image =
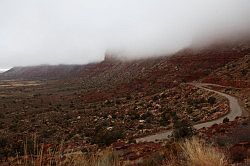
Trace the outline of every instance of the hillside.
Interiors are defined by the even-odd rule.
[[[52,148],[64,141],[63,150],[74,151],[84,153],[92,153],[111,145],[118,149],[130,152],[124,154],[124,158],[131,160],[139,160],[147,155],[152,155],[163,148],[161,143],[136,143],[135,139],[181,126],[187,126],[214,120],[227,114],[230,110],[228,100],[221,95],[199,88],[188,83],[194,81],[202,81],[208,83],[224,83],[232,77],[237,81],[244,82],[249,82],[249,60],[250,42],[240,42],[228,44],[216,44],[201,49],[184,49],[171,56],[165,56],[136,60],[125,61],[107,54],[103,62],[84,65],[37,66],[29,67],[16,67],[0,75],[1,80],[0,85],[0,139],[3,147],[0,156],[0,160],[7,156],[24,155],[23,147],[26,142],[30,143],[34,137],[38,143]],[[244,107],[249,110],[249,87],[242,86],[240,90],[233,88],[212,86],[208,88],[235,95],[240,101],[244,101]],[[222,124],[223,130],[217,125],[213,126],[207,130],[202,128],[203,138],[210,138],[217,133],[209,134],[215,129],[219,132],[226,132],[227,127],[237,127],[237,124],[243,124],[242,119],[238,118],[235,122]],[[243,140],[249,139],[249,133],[245,135]],[[248,133],[248,129],[244,128],[243,133]],[[184,136],[190,131],[185,129]],[[199,130],[193,133],[199,136]],[[233,136],[239,138],[238,134]]]
[[[218,84],[226,86],[229,86],[241,88],[245,88],[250,87],[250,54],[248,54],[243,57],[237,60],[233,61],[222,67],[214,71],[202,80],[204,81],[202,82],[206,82]]]
[[[146,87],[155,83],[158,86],[172,86],[173,82],[192,81],[201,78],[209,74],[218,68],[222,67],[229,62],[234,61],[243,57],[249,53],[250,46],[250,42],[240,42],[238,43],[212,45],[206,48],[200,49],[184,49],[171,56],[165,56],[136,60],[126,61],[120,60],[108,55],[107,54],[104,61],[97,63],[85,65],[73,65],[43,66],[21,67],[15,67],[8,71],[0,75],[0,80],[7,79],[63,79],[74,78],[93,83],[96,85],[103,85],[103,83],[108,85],[113,84],[120,85],[125,84],[129,87],[129,83],[134,84],[138,83]]]

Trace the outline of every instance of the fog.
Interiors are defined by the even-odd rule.
[[[43,64],[81,64],[103,60],[106,51],[113,52],[133,58],[136,58],[150,55],[155,56],[159,54],[169,54],[193,44],[205,44],[217,38],[229,38],[246,34],[250,28],[250,0],[0,0],[0,68],[6,68],[14,66],[34,65]]]

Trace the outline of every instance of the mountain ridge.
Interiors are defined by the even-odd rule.
[[[1,74],[0,75],[0,80],[11,79],[25,79],[29,80],[39,79],[43,80],[64,79],[79,79],[86,81],[90,79],[95,82],[95,80],[103,82],[109,82],[115,78],[116,78],[115,82],[119,82],[121,84],[128,82],[148,82],[152,81],[164,84],[169,82],[169,81],[172,76],[171,82],[179,82],[180,77],[185,82],[199,79],[208,75],[213,71],[232,61],[235,61],[247,55],[250,51],[250,42],[244,42],[242,43],[224,44],[214,45],[200,49],[184,49],[170,56],[164,56],[144,58],[145,59],[129,60],[129,61],[120,59],[107,53],[104,60],[100,62],[82,65],[46,65],[22,67],[15,67]]]

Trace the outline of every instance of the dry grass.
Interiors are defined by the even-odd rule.
[[[91,153],[86,155],[79,151],[77,152],[70,152],[64,153],[62,149],[62,145],[58,146],[58,148],[50,149],[43,146],[39,146],[34,142],[34,152],[30,153],[26,142],[24,151],[25,155],[21,157],[17,156],[13,161],[11,165],[30,166],[117,166],[122,165],[116,152],[114,152],[111,148],[98,152],[94,154]],[[204,141],[197,138],[192,138],[182,142],[175,142],[166,146],[164,153],[154,153],[158,155],[148,156],[144,162],[141,163],[144,165],[156,165],[177,166],[181,166],[185,165],[190,166],[227,166],[228,164],[227,160],[224,154],[214,147],[205,143]],[[161,162],[164,157],[166,159],[164,164]]]
[[[188,166],[226,166],[228,165],[227,160],[224,154],[214,147],[205,143],[205,142],[201,140],[196,138],[191,138],[193,139],[187,140],[181,144],[181,146],[185,160]]]
[[[103,151],[94,155],[73,154],[70,154],[66,155],[66,159],[58,165],[65,166],[71,165],[72,166],[119,166],[119,160],[115,152],[111,149],[107,149]]]
[[[80,152],[72,153],[71,153],[60,155],[59,152],[49,152],[45,154],[41,150],[40,154],[36,155],[26,155],[21,157],[17,157],[12,163],[11,165],[30,166],[119,166],[118,158],[115,154],[111,149],[108,149],[94,155],[85,155]]]
[[[84,154],[80,151],[74,152],[72,151],[68,151],[66,153],[63,149],[63,141],[60,145],[56,147],[47,147],[44,145],[38,145],[36,139],[36,135],[35,137],[34,135],[33,140],[32,148],[29,146],[27,140],[24,144],[24,155],[22,156],[17,155],[17,156],[10,161],[11,165],[16,166],[119,166],[119,161],[118,157],[114,151],[110,148],[108,148],[100,152],[87,154]]]

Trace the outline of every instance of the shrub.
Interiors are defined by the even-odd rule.
[[[175,111],[171,111],[173,112],[170,112],[170,114],[173,120],[176,121],[178,120],[178,117]]]
[[[152,99],[153,101],[157,101],[160,97],[157,95],[153,96]]]
[[[223,120],[223,123],[225,123],[229,122],[229,118],[227,117],[226,116]]]
[[[193,113],[193,109],[190,107],[189,106],[186,110],[188,114],[192,114]]]
[[[0,119],[4,119],[5,117],[4,113],[0,112]]]
[[[7,160],[7,156],[9,155],[10,150],[8,144],[9,146],[9,142],[8,142],[7,138],[0,136],[0,148],[1,146],[0,151],[0,161],[2,161],[5,157]]]
[[[170,120],[171,116],[168,112],[164,111],[161,116],[162,116],[160,121],[160,125],[163,126],[168,126],[170,124]]]
[[[146,112],[145,113],[141,115],[141,119],[146,120],[146,119],[151,117],[152,116],[153,116],[151,112],[148,111]]]
[[[15,122],[14,122],[9,126],[9,130],[13,132],[17,132],[18,128],[18,124]]]
[[[129,93],[126,97],[126,100],[131,100],[132,98],[132,97]]]
[[[123,132],[119,130],[116,130],[108,131],[104,129],[103,129],[99,131],[96,135],[92,136],[91,143],[97,144],[101,146],[108,146],[115,142],[119,139],[122,139],[124,136]]]
[[[173,134],[174,138],[178,140],[178,139],[185,138],[189,137],[193,135],[193,129],[190,123],[186,120],[177,120],[175,121],[174,122],[174,127]]]
[[[248,72],[248,70],[246,69],[242,69],[241,72],[242,76],[246,76]]]
[[[209,97],[208,99],[208,103],[211,105],[215,104],[216,102],[216,98],[214,97]]]
[[[130,119],[132,120],[136,120],[140,119],[140,115],[135,111],[133,112],[132,112],[128,115],[130,115]]]
[[[49,128],[45,128],[41,133],[41,138],[48,139],[48,138],[52,138],[54,136],[52,135],[56,135],[54,134],[58,131],[57,130],[53,128],[47,129]]]
[[[145,127],[144,126],[143,124],[139,124],[137,128],[137,129],[141,130]]]

